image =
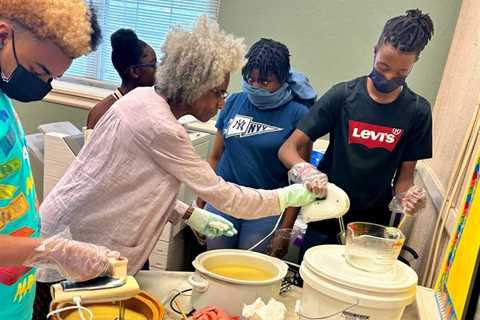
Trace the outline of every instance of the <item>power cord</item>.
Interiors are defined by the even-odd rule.
[[[260,245],[270,237],[274,234],[283,218],[283,211],[278,218],[276,223],[274,227],[269,234],[262,239],[257,243],[248,249],[248,251],[252,251]]]
[[[192,291],[192,289],[184,289],[186,290],[178,291],[170,300],[169,305],[170,307],[174,312],[178,314],[182,314],[180,310],[177,309],[174,305],[175,300],[180,296],[183,295],[188,292]],[[187,315],[187,316],[191,316],[195,311],[193,308]]]
[[[89,309],[88,308],[81,305],[81,297],[77,296],[73,298],[73,302],[76,304],[73,306],[63,307],[55,310],[47,314],[47,319],[48,319],[54,315],[56,315],[59,320],[63,320],[60,315],[60,313],[65,311],[72,310],[76,310],[80,313],[79,314],[81,320],[87,320],[84,316],[83,311],[87,312],[89,316],[89,320],[93,320],[93,312]]]

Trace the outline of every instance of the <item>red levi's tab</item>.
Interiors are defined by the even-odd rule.
[[[383,148],[391,152],[394,150],[403,133],[403,129],[394,128],[371,124],[364,122],[349,120],[349,144],[360,144],[365,146],[370,149],[379,148]]]

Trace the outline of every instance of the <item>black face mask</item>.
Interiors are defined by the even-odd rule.
[[[0,81],[0,88],[9,98],[24,102],[38,101],[41,100],[52,90],[51,81],[45,82],[37,76],[26,69],[19,62],[16,53],[14,37],[12,32],[12,39],[13,51],[17,66],[8,79],[2,74]]]
[[[383,93],[389,93],[393,91],[399,87],[405,85],[405,83],[406,77],[396,77],[390,80],[386,78],[383,74],[379,72],[374,68],[373,68],[371,74],[370,72],[369,76],[372,81],[375,88],[379,91]]]

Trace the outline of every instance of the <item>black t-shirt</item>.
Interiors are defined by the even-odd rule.
[[[367,93],[367,77],[365,76],[335,85],[319,99],[309,112],[299,123],[297,127],[313,141],[330,132],[330,143],[318,168],[329,176],[329,180],[346,191],[351,201],[351,208],[344,218],[346,222],[355,221],[366,221],[384,224],[389,222],[388,204],[392,197],[392,181],[398,168],[403,161],[413,161],[432,157],[432,126],[431,107],[427,100],[413,92],[405,85],[399,97],[391,104],[378,104]]]

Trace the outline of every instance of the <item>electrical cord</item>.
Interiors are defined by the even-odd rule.
[[[279,216],[276,223],[274,227],[269,234],[262,239],[257,243],[248,249],[246,250],[251,251],[252,251],[264,242],[273,235],[278,228],[283,217],[284,213],[283,211]],[[343,216],[342,216],[338,218],[339,225],[341,234],[345,234],[345,225],[343,220]]]
[[[284,213],[282,212],[278,218],[276,223],[274,227],[271,232],[257,243],[248,249],[248,251],[252,251],[260,245],[275,233],[275,232],[278,228],[279,225],[282,220],[283,216]]]
[[[65,311],[72,310],[76,310],[80,313],[79,314],[81,320],[87,320],[84,316],[83,311],[87,312],[89,316],[89,320],[93,320],[93,312],[89,309],[88,308],[81,305],[81,298],[77,296],[78,297],[74,297],[73,302],[74,300],[75,305],[66,307],[63,307],[55,310],[47,314],[47,319],[48,319],[54,315],[56,315],[59,320],[63,320],[60,315],[60,313]]]
[[[184,289],[186,290],[178,291],[170,300],[169,304],[170,308],[176,313],[181,315],[181,311],[177,309],[176,308],[174,305],[174,301],[180,296],[186,294],[184,293],[189,292],[193,290],[191,289]],[[187,315],[187,316],[191,316],[195,310],[193,308]]]
[[[79,297],[74,297],[74,299],[73,299],[75,303],[78,308],[79,315],[81,320],[86,320],[83,314],[82,308],[83,309],[89,310],[88,311],[90,317],[90,320],[93,319],[93,314],[88,308],[81,306],[81,298]]]

